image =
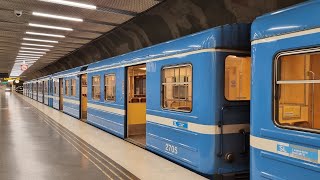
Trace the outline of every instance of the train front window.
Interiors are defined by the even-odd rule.
[[[311,53],[307,54],[300,54],[281,56],[276,63],[275,106],[275,118],[278,125],[297,128],[320,129],[320,53]]]
[[[226,57],[225,64],[225,86],[224,90],[225,98],[229,101],[237,101],[250,100],[250,92],[251,70],[251,58],[249,57],[239,57],[231,55]]]
[[[96,100],[100,100],[100,76],[93,76],[92,79],[92,99]]]
[[[188,65],[184,65],[167,67],[163,68],[162,73],[162,107],[166,109],[167,109],[190,112],[192,109],[192,67],[189,63]]]
[[[115,74],[108,74],[110,75],[105,75],[105,90],[104,88],[105,94],[105,100],[110,101],[115,101],[115,95],[116,91],[115,82]]]
[[[71,79],[71,96],[76,96],[76,79]]]

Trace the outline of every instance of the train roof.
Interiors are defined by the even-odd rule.
[[[127,62],[136,62],[144,60],[156,58],[178,54],[193,51],[204,49],[216,48],[220,48],[240,50],[250,51],[250,38],[249,34],[250,30],[250,24],[241,23],[237,24],[232,24],[220,26],[203,31],[166,42],[162,43],[125,54],[113,57],[83,66],[74,68],[56,73],[52,75],[53,79],[55,76],[60,77],[66,74],[75,74],[81,71],[82,67],[89,67],[85,69],[87,70],[94,69],[103,66],[122,64],[124,64]]]
[[[319,14],[320,6],[320,0],[310,1],[306,2],[293,6],[274,12],[258,17],[253,23],[251,29],[251,41],[255,40],[262,39],[274,36],[277,36],[290,33],[311,29],[318,28],[320,25],[320,18]]]
[[[183,37],[156,45],[145,48],[125,54],[118,56],[106,59],[95,63],[89,64],[88,69],[114,64],[124,64],[129,61],[133,62],[163,57],[182,53],[204,49],[217,48],[221,48],[241,50],[250,50],[249,34],[250,30],[250,24],[232,24],[228,25],[225,25],[213,28]]]

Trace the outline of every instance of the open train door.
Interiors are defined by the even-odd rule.
[[[127,118],[127,140],[141,147],[145,147],[146,143],[146,63],[141,65],[133,66],[127,68],[127,106],[126,110]]]
[[[63,78],[60,78],[59,81],[59,110],[61,110],[62,112],[63,108]]]
[[[80,76],[80,118],[82,121],[86,121],[87,119],[87,74],[83,74],[81,75]]]

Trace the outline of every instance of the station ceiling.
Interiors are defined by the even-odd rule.
[[[40,69],[75,51],[84,45],[119,26],[161,2],[158,0],[0,0],[0,73],[8,73],[12,76],[18,76],[22,73],[20,65],[24,63],[28,64],[31,69],[36,70]]]
[[[257,16],[305,1],[303,0],[289,0],[283,1],[273,0],[159,0],[0,0],[0,73],[8,73],[12,75],[21,75],[26,79],[32,79],[101,60],[170,40],[216,26],[233,23],[251,23]],[[24,73],[19,69],[24,60],[30,66]],[[22,10],[22,15],[19,17],[15,14]]]

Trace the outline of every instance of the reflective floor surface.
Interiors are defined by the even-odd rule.
[[[42,104],[21,95],[0,91],[0,179],[16,179],[49,180],[53,179],[65,180],[78,180],[85,179],[87,180],[110,179],[204,179],[204,178],[182,167],[145,150],[112,135]]]

